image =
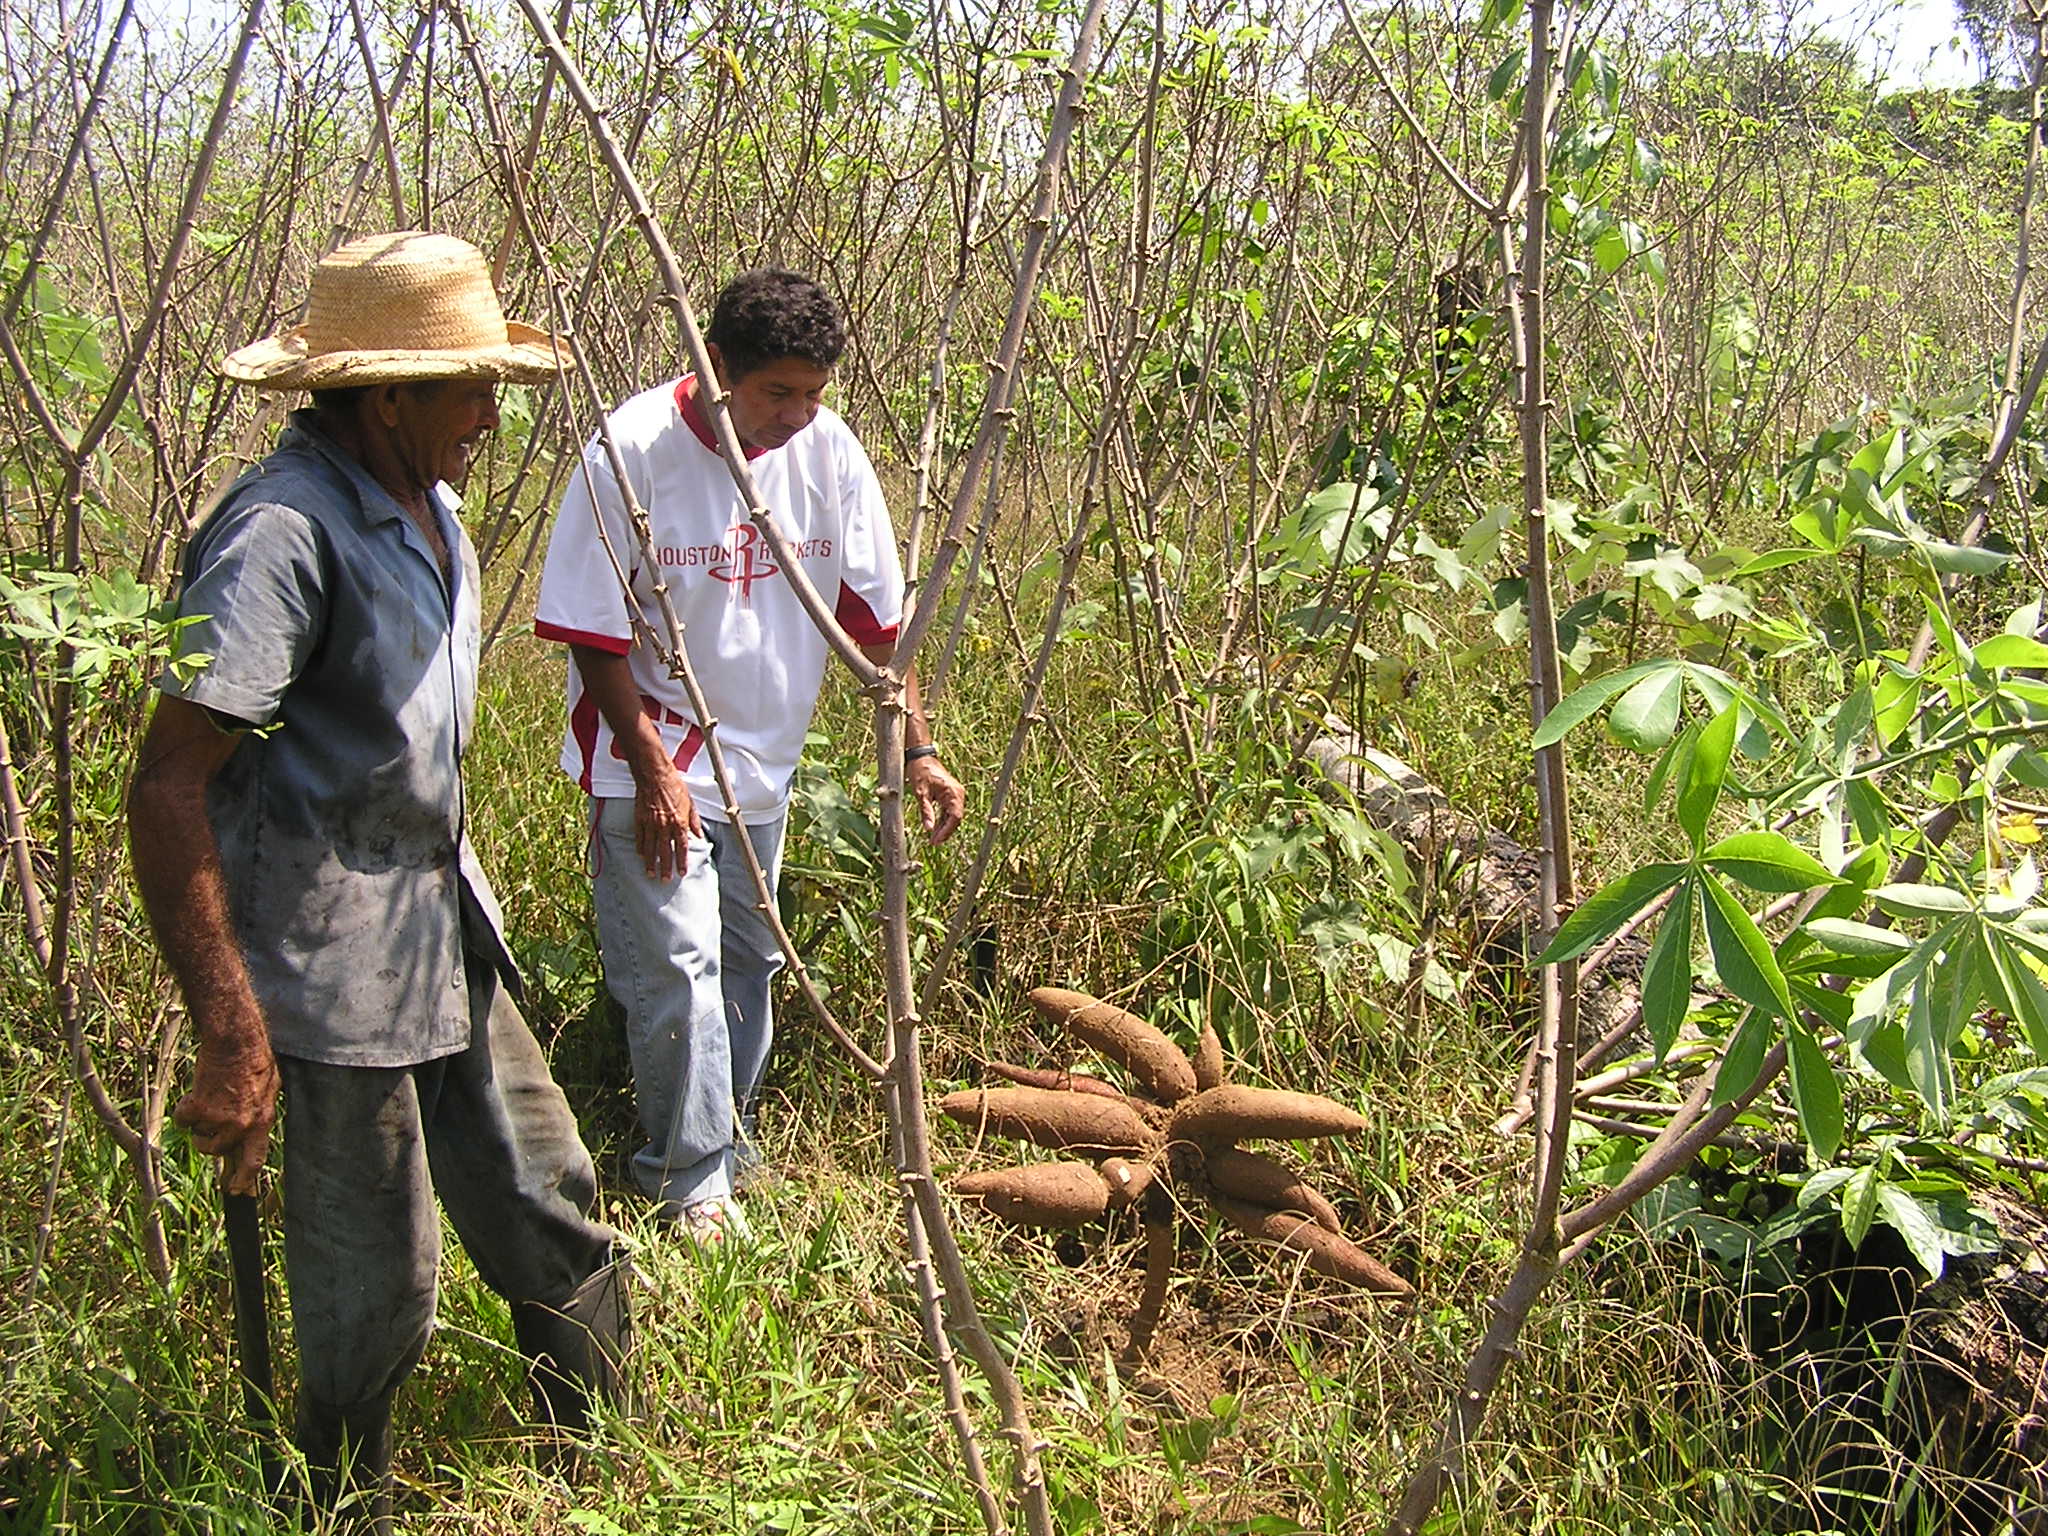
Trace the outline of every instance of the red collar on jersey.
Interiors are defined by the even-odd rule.
[[[718,443],[709,415],[699,394],[698,381],[696,374],[686,374],[679,380],[675,390],[675,399],[680,414],[698,440],[709,450],[715,453],[719,451]],[[758,458],[770,450],[743,444],[745,457],[750,461]]]

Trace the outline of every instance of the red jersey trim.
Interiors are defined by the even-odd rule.
[[[699,442],[713,453],[720,452],[717,437],[699,393],[696,374],[684,375],[678,382],[675,391],[676,405],[683,419]],[[745,458],[751,462],[771,450],[751,446],[742,442]]]
[[[584,646],[615,655],[626,655],[632,650],[632,641],[556,625],[536,618],[533,631],[540,638],[567,644]]]
[[[834,618],[855,642],[864,646],[894,643],[899,631],[899,624],[883,625],[863,598],[842,581],[835,607]]]

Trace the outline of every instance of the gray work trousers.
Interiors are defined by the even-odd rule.
[[[611,1258],[616,1232],[593,1219],[596,1174],[571,1112],[524,1020],[487,963],[468,956],[473,1038],[463,1052],[406,1068],[363,1068],[279,1058],[284,1094],[284,1222],[286,1277],[300,1359],[301,1393],[341,1410],[392,1392],[419,1362],[434,1321],[440,1233],[436,1193],[484,1283],[510,1301],[558,1306]]]

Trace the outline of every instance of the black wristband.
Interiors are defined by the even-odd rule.
[[[935,744],[927,743],[908,747],[904,750],[903,759],[906,764],[924,758],[936,758],[939,754],[939,749]]]

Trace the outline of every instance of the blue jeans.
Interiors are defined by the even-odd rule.
[[[632,1158],[634,1180],[650,1199],[687,1204],[731,1195],[735,1168],[772,1043],[771,984],[784,962],[771,926],[760,911],[734,825],[703,818],[704,837],[690,839],[685,873],[665,881],[650,878],[636,847],[632,798],[600,797],[593,801],[593,884],[600,949],[608,988],[624,1009],[638,1114],[648,1141]],[[785,819],[745,828],[773,889],[778,875]]]

